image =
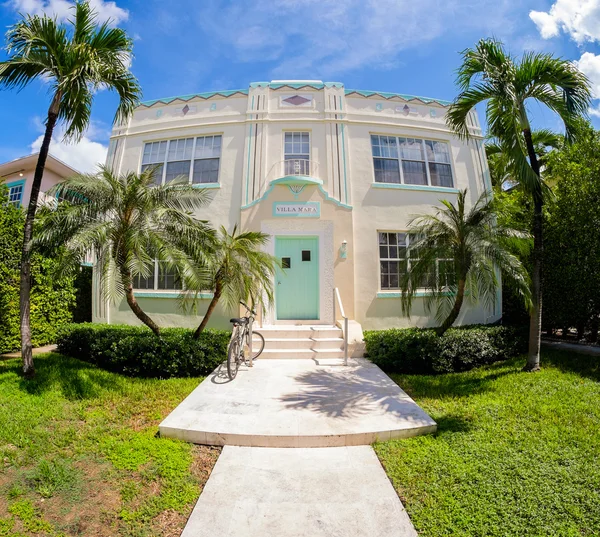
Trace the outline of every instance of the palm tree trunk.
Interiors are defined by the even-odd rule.
[[[533,222],[533,235],[534,239],[532,281],[532,310],[530,316],[529,347],[527,360],[524,371],[540,371],[540,354],[542,311],[542,270],[543,248],[543,197],[540,183],[538,189],[533,192],[534,209]],[[531,167],[539,178],[540,170],[533,143],[530,129],[524,129],[523,133],[526,143]]]
[[[464,296],[466,283],[466,276],[463,276],[459,279],[457,293],[454,305],[450,313],[446,319],[442,324],[437,330],[438,336],[442,336],[453,324],[456,320],[459,314],[464,300]]]
[[[221,295],[222,291],[222,287],[218,279],[215,287],[215,291],[213,297],[201,322],[194,334],[194,338],[198,339],[206,327],[213,312],[216,307]]]
[[[58,117],[59,106],[61,95],[57,92],[54,96],[48,112],[44,137],[41,145],[34,175],[24,227],[21,258],[20,279],[20,322],[21,348],[23,364],[23,373],[26,378],[33,378],[35,374],[35,368],[33,360],[30,317],[31,271],[31,254],[33,227],[41,184],[54,128]]]
[[[160,328],[141,308],[135,297],[133,289],[133,279],[131,273],[125,269],[121,269],[121,276],[124,287],[126,299],[129,306],[132,311],[140,321],[150,328],[156,336],[160,336]]]

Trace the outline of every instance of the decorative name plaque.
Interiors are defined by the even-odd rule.
[[[273,216],[278,217],[291,217],[312,218],[316,218],[320,217],[320,203],[318,202],[289,203],[283,202],[275,202],[273,205]]]

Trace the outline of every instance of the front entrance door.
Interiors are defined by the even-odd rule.
[[[318,237],[276,237],[275,254],[282,266],[276,272],[275,289],[276,315],[277,320],[319,320],[319,267],[318,250],[319,242]]]

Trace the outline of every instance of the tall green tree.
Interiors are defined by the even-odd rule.
[[[518,258],[506,249],[507,241],[525,237],[522,233],[498,225],[491,198],[485,192],[471,208],[467,210],[467,189],[458,194],[456,204],[442,199],[442,208],[436,207],[434,214],[418,216],[409,223],[409,233],[414,239],[409,242],[407,270],[400,282],[403,312],[409,315],[417,290],[425,288],[429,291],[425,299],[425,307],[428,312],[435,308],[437,321],[441,323],[437,333],[442,336],[458,318],[466,296],[473,302],[481,301],[489,308],[495,303],[499,280],[497,276],[498,270],[502,270],[504,275],[512,280],[526,302],[530,300],[530,295],[527,272]]]
[[[589,123],[581,122],[579,135],[576,142],[565,146],[550,155],[548,163],[548,177],[555,185],[553,189],[554,195],[547,207],[545,224],[546,228],[544,258],[544,275],[545,303],[543,321],[546,328],[564,330],[576,326],[579,338],[583,336],[585,329],[589,327],[592,340],[597,339],[600,310],[600,134]]]
[[[138,304],[134,291],[134,277],[139,276],[146,278],[154,275],[155,259],[166,268],[176,270],[182,281],[192,280],[200,283],[206,274],[200,261],[214,248],[214,232],[206,222],[196,219],[191,213],[200,208],[208,201],[207,191],[190,185],[187,178],[181,177],[163,185],[155,185],[154,178],[155,169],[150,168],[139,174],[133,172],[116,175],[108,167],[102,167],[100,173],[75,176],[54,187],[49,192],[71,200],[59,203],[57,209],[43,209],[40,214],[40,224],[36,244],[51,251],[65,246],[66,254],[61,259],[61,266],[66,270],[79,266],[92,251],[96,259],[96,269],[99,273],[103,295],[115,301],[124,295],[130,308],[139,320],[150,328],[158,336],[160,328]]]
[[[564,124],[568,142],[576,133],[575,125],[579,117],[586,114],[591,100],[589,81],[571,62],[546,54],[527,52],[518,60],[506,52],[501,42],[489,39],[479,41],[475,48],[462,52],[463,62],[458,70],[457,83],[461,91],[447,112],[447,123],[460,137],[469,138],[468,116],[478,103],[486,102],[486,114],[489,134],[500,140],[514,164],[514,177],[522,188],[531,194],[533,202],[533,222],[532,303],[530,319],[529,348],[525,370],[535,371],[540,369],[540,345],[542,310],[543,209],[546,184],[541,178],[539,157],[535,150],[528,110],[528,103],[536,102],[546,107],[558,115]]]
[[[488,161],[490,171],[491,181],[496,193],[499,193],[512,186],[518,186],[518,180],[514,179],[515,165],[511,154],[510,147],[504,145],[503,140],[491,139],[485,145],[485,150]],[[532,131],[532,136],[535,152],[538,157],[540,168],[543,169],[548,155],[551,150],[558,148],[561,144],[563,137],[547,129],[541,129]]]
[[[231,311],[238,306],[241,300],[247,300],[250,296],[253,302],[258,302],[264,305],[273,302],[273,279],[277,263],[276,258],[262,250],[269,239],[269,235],[258,232],[250,232],[239,233],[236,225],[230,234],[224,226],[220,228],[215,249],[212,254],[207,260],[207,269],[209,273],[209,287],[204,286],[203,282],[189,283],[191,289],[213,291],[213,297],[202,320],[195,333],[196,338],[200,337],[217,305],[221,301],[225,304],[226,308]]]
[[[50,89],[51,101],[47,115],[44,135],[34,175],[24,230],[20,279],[20,309],[21,343],[24,376],[31,377],[35,374],[32,351],[30,316],[31,269],[30,264],[33,227],[43,173],[54,129],[58,121],[65,124],[65,136],[67,140],[78,141],[89,125],[94,94],[100,87],[116,91],[119,97],[119,103],[115,117],[115,122],[121,122],[130,114],[138,102],[141,92],[137,81],[128,69],[132,51],[132,41],[123,29],[110,27],[109,22],[97,26],[97,15],[87,2],[77,2],[73,9],[73,18],[66,24],[59,24],[56,19],[45,16],[26,16],[8,30],[6,35],[8,59],[0,63],[0,87],[11,89],[21,89],[37,79],[43,79]]]

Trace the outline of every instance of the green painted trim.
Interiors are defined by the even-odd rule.
[[[345,126],[342,122],[341,126],[342,142],[342,156],[343,160],[344,178],[345,202],[347,205],[348,201],[347,176],[346,162],[345,141]],[[340,96],[340,111],[342,111],[342,99]]]
[[[171,299],[178,298],[182,294],[179,292],[155,291],[138,291],[134,290],[134,294],[136,298],[166,298]],[[213,299],[213,293],[200,293],[195,297],[202,299]],[[192,297],[196,296],[192,293],[190,293],[191,298]]]
[[[406,101],[418,100],[426,104],[436,103],[442,106],[447,107],[453,103],[450,101],[425,97],[421,97],[412,95],[395,93],[365,90],[345,89],[345,95],[357,94],[366,97],[376,96],[388,100],[394,98],[400,98]]]
[[[323,185],[323,180],[309,176],[303,175],[289,175],[274,180],[269,183],[272,185],[278,184],[289,185]]]
[[[13,181],[9,183],[4,183],[3,186],[4,186],[10,190],[13,187],[22,186],[21,194],[20,199],[15,203],[16,207],[21,207],[23,199],[25,193],[26,179],[18,179],[20,180]],[[2,183],[0,183],[0,186],[2,186]]]
[[[446,193],[457,194],[461,191],[457,190],[459,189],[442,187],[421,185],[396,184],[394,183],[378,183],[374,182],[370,185],[374,188],[390,189],[409,190]]]
[[[200,98],[206,100],[215,96],[230,97],[236,94],[247,95],[249,93],[248,89],[237,89],[235,90],[230,90],[218,91],[199,93],[163,98],[141,102],[137,107],[150,107],[157,103],[166,104],[170,104],[176,100],[180,100],[185,102],[195,98]]]
[[[338,206],[347,209],[352,209],[352,206],[345,204],[338,200],[329,196],[321,184],[316,184],[316,186],[323,195],[325,200],[332,202]],[[269,195],[275,187],[276,185],[271,182],[270,186],[261,197],[241,207],[242,210],[250,208],[268,198]]]
[[[217,189],[221,188],[221,184],[219,183],[195,183],[197,184],[192,184],[193,188],[206,189]]]
[[[304,202],[273,202],[272,211],[272,216],[278,218],[320,218],[321,212],[320,203],[313,201],[306,201]],[[279,207],[291,206],[289,205],[299,205],[307,207],[316,207],[316,214],[305,213],[277,214],[276,210],[278,206]]]
[[[93,267],[94,266],[92,262],[83,262],[82,261],[81,266],[89,267]]]
[[[248,204],[249,194],[249,179],[250,165],[251,151],[252,129],[252,122],[249,123],[248,144],[247,151],[248,155],[247,162],[246,187],[246,204]],[[254,107],[254,96],[252,96],[251,107],[252,111]]]
[[[402,293],[400,292],[377,292],[377,298],[402,298]],[[418,298],[422,297],[431,296],[434,294],[430,291],[417,291],[414,296]],[[444,293],[445,296],[451,296],[451,293]]]

